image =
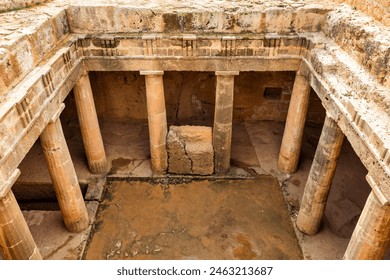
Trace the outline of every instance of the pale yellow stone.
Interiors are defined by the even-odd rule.
[[[87,74],[80,77],[74,88],[74,93],[83,141],[90,171],[95,174],[103,173],[107,171],[107,161],[103,142],[98,121],[91,87],[88,74]]]
[[[88,213],[85,205],[76,174],[63,133],[61,124],[59,118],[53,122],[48,124],[40,137],[42,147],[46,160],[49,171],[56,194],[58,202],[66,228],[71,232],[80,232],[86,229],[89,225]]]

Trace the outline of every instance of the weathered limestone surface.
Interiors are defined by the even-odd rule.
[[[384,24],[388,26],[390,26],[390,2],[387,0],[336,0],[337,2],[346,3],[368,15],[374,18]]]
[[[234,77],[240,73],[236,71],[217,71],[216,74],[217,78],[216,85],[216,92],[213,132],[213,142],[215,157],[215,172],[218,174],[222,174],[228,172],[230,168],[231,147],[232,129],[233,108],[234,92]]]
[[[4,258],[8,259],[29,260],[37,260],[42,258],[28,227],[26,222],[15,198],[11,190],[4,196],[0,198],[0,249]]]
[[[100,174],[107,171],[107,161],[104,147],[97,116],[92,92],[88,74],[86,74],[81,76],[79,80],[75,85],[74,90],[74,94],[80,125],[84,146],[90,171],[95,174]]]
[[[388,204],[384,205],[381,204],[375,194],[371,192],[351,238],[350,242],[344,256],[344,259],[352,260],[359,259],[383,259],[383,257],[390,244],[390,207]]]
[[[305,188],[296,224],[299,229],[306,234],[312,235],[316,234],[320,226],[325,209],[327,199],[333,178],[344,137],[343,133],[337,125],[336,122],[328,117],[326,117],[321,135],[313,161]]]
[[[95,0],[93,5],[79,0],[71,0],[69,8],[69,22],[73,33],[95,33],[103,29],[106,33],[125,32],[138,32],[144,30],[151,32],[195,32],[208,33],[212,32],[235,33],[255,32],[274,33],[308,32],[319,31],[323,20],[331,6],[327,1],[301,0],[296,0],[289,3],[279,0],[254,2],[242,0],[227,1],[223,3],[211,0],[193,1],[162,0],[154,1],[139,0],[135,1],[127,1]],[[100,20],[90,21],[90,17]],[[149,20],[141,21],[142,17]],[[118,15],[113,18],[113,14]]]
[[[298,164],[301,146],[303,131],[305,123],[309,101],[310,93],[310,85],[307,77],[305,74],[304,67],[301,66],[300,70],[296,74],[294,85],[291,98],[284,131],[278,162],[278,166],[279,170],[290,175],[296,171]]]
[[[42,3],[50,1],[51,0],[2,0],[2,1],[0,4],[0,12],[15,9],[19,9],[32,6],[36,4],[42,4]]]
[[[146,96],[147,102],[148,122],[151,158],[152,168],[155,173],[160,174],[164,174],[167,169],[167,150],[166,145],[167,125],[164,90],[163,81],[163,71],[141,71],[141,75],[145,75]]]
[[[382,85],[390,89],[390,66],[388,61],[390,56],[390,26],[386,27],[374,21],[369,17],[349,7],[343,7],[329,13],[327,19],[324,23],[323,31],[325,35],[332,39],[346,52],[354,59]],[[386,98],[383,95],[379,97],[380,92],[377,92],[374,98]],[[387,105],[386,107],[389,108],[389,97],[386,97]],[[390,18],[390,12],[386,15]],[[371,5],[366,8],[372,9]]]
[[[65,10],[60,7],[54,7],[48,8],[44,6],[34,9],[23,10],[15,12],[0,14],[0,89],[0,100],[3,100],[4,96],[10,90],[41,62],[46,58],[53,49],[69,35],[69,29],[68,22]]]
[[[211,175],[214,171],[214,155],[212,143],[212,131],[211,127],[197,126],[171,126],[167,137],[168,159],[168,169],[170,173],[181,174]]]
[[[83,198],[73,164],[69,152],[63,133],[61,124],[59,118],[56,119],[46,127],[40,138],[42,147],[47,163],[49,171],[57,197],[58,202],[66,228],[71,232],[81,232],[89,226],[89,222],[87,210]]]

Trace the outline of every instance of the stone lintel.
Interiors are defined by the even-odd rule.
[[[3,199],[7,194],[10,190],[20,175],[21,173],[19,169],[15,169],[14,171],[6,182],[3,183],[0,187],[0,199]]]
[[[236,36],[222,36],[222,41],[235,41],[236,40]]]
[[[101,40],[115,40],[115,36],[111,34],[103,34],[99,36]]]
[[[192,34],[184,34],[183,36],[183,40],[194,41],[197,39],[196,35]]]
[[[163,75],[164,73],[164,71],[156,70],[157,71],[153,71],[147,70],[149,71],[140,71],[140,75]]]
[[[53,123],[59,118],[65,107],[65,104],[63,103],[61,103],[59,107],[50,120],[51,121],[48,123]]]
[[[390,188],[386,185],[385,187],[383,182],[377,182],[371,174],[370,173],[366,175],[366,179],[370,186],[371,186],[372,190],[379,201],[382,205],[383,206],[390,205],[390,199],[386,195],[383,190],[383,188],[389,189]]]
[[[154,40],[158,37],[157,36],[156,34],[147,34],[142,36],[142,40]]]
[[[217,75],[226,76],[232,76],[239,75],[239,71],[217,71],[216,70],[215,75],[219,76]]]

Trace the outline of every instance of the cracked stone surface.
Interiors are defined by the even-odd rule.
[[[214,170],[214,155],[212,143],[212,127],[196,126],[171,126],[167,138],[168,164],[169,173],[182,174],[211,175]]]

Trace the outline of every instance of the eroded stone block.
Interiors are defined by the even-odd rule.
[[[212,127],[196,126],[171,126],[167,138],[168,158],[168,169],[170,173],[181,174],[209,175],[213,173],[214,169],[214,155],[212,143]]]

